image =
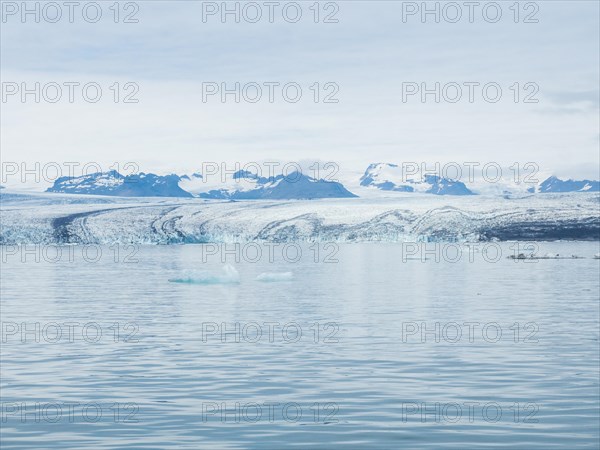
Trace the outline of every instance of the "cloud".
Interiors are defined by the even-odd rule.
[[[537,161],[541,166],[561,167],[565,152],[582,166],[598,163],[598,38],[598,3],[540,3],[539,24],[515,23],[508,8],[500,23],[489,23],[477,16],[474,23],[422,23],[419,19],[402,22],[402,2],[339,2],[338,23],[315,23],[307,8],[301,22],[222,23],[218,20],[202,21],[202,2],[140,2],[139,23],[114,23],[109,14],[100,22],[23,23],[10,21],[2,26],[2,81],[36,82],[93,81],[100,83],[108,96],[113,83],[135,82],[139,87],[139,104],[106,101],[45,104],[2,103],[2,159],[23,160],[135,161],[147,170],[166,171],[181,167],[195,168],[201,160],[246,161],[261,159],[297,160],[317,159],[364,167],[371,161],[430,160],[529,161]],[[496,82],[504,89],[499,103],[484,102],[479,91],[475,103],[402,102],[402,82],[434,83]],[[297,82],[304,91],[299,103],[284,102],[279,91],[276,102],[241,103],[202,100],[202,83],[274,83]],[[514,103],[510,86],[523,84],[531,81],[539,85],[539,104]],[[326,82],[336,83],[338,103],[323,103]],[[314,102],[315,88],[320,101]]]

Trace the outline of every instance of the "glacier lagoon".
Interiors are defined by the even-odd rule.
[[[2,246],[2,448],[47,448],[196,448],[217,449],[313,447],[324,448],[483,448],[597,448],[599,436],[599,279],[599,242],[533,242],[537,254],[579,255],[581,259],[514,260],[509,257],[522,249],[511,242],[487,243],[502,256],[485,258],[483,246],[456,260],[448,255],[458,246],[441,244],[422,251],[395,243],[359,243],[279,245],[255,258],[249,253],[228,251],[223,245],[57,246],[65,257],[56,259],[25,246]],[[187,284],[167,281],[190,271],[225,274],[227,263],[236,269],[238,284]],[[262,283],[259,277],[285,273],[278,282]],[[300,259],[283,252],[284,246],[302,249]]]

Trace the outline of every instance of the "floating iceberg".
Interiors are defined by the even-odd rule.
[[[267,282],[274,282],[289,281],[293,279],[293,272],[283,272],[277,273],[273,272],[266,272],[262,273],[256,277],[256,281]]]
[[[521,260],[525,259],[536,260],[547,260],[570,259],[585,259],[585,257],[580,256],[576,255],[566,256],[562,256],[556,253],[548,253],[544,256],[540,256],[533,254],[528,254],[520,253],[517,255],[511,255],[506,258],[511,259],[516,259]]]
[[[240,281],[240,277],[238,271],[231,265],[228,264],[223,267],[222,273],[215,274],[207,271],[186,271],[182,276],[169,279],[168,282],[187,284],[201,284],[205,285],[216,284],[238,284]]]

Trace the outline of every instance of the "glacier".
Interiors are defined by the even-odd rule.
[[[511,198],[492,196],[434,196],[417,193],[397,193],[392,197],[307,200],[249,200],[241,201],[189,198],[136,198],[62,194],[20,194],[3,189],[0,195],[0,244],[182,244],[186,243],[273,242],[462,242],[524,240],[558,240],[563,239],[600,240],[600,196],[596,193],[576,193],[533,195]]]

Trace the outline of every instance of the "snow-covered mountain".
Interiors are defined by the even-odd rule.
[[[419,193],[447,196],[483,195],[490,196],[524,196],[540,193],[600,192],[600,182],[592,180],[563,180],[545,173],[546,179],[541,182],[515,182],[513,173],[509,169],[497,180],[491,181],[480,176],[469,180],[448,178],[432,173],[406,174],[399,165],[388,163],[373,163],[363,172],[339,173],[342,182],[313,178],[300,172],[266,177],[244,170],[231,173],[204,176],[198,172],[191,175],[158,175],[151,173],[143,173],[125,176],[114,170],[73,177],[59,177],[46,192],[127,197],[197,197],[207,199],[234,200],[291,200],[364,197],[371,198],[396,196],[400,193],[410,194]]]
[[[523,180],[530,179],[530,181],[519,181],[515,179],[515,174],[511,168],[501,168],[500,176],[492,175],[487,179],[475,170],[473,178],[469,180],[459,179],[455,180],[442,177],[437,174],[406,174],[399,165],[387,163],[374,163],[369,165],[365,172],[360,179],[360,186],[381,191],[408,192],[419,192],[440,195],[471,195],[475,194],[509,196],[522,196],[534,193],[600,192],[600,182],[593,180],[564,180],[549,175],[548,171],[541,171],[535,174],[527,173],[520,174]],[[466,171],[464,175],[468,178]]]
[[[174,174],[162,176],[149,173],[142,173],[124,176],[115,170],[107,172],[99,172],[77,177],[61,177],[57,179],[52,187],[48,188],[45,192],[76,194],[88,194],[127,197],[193,197],[190,193],[179,187],[180,177]]]
[[[200,173],[181,176],[173,174],[164,176],[147,173],[125,176],[114,170],[109,172],[100,172],[78,177],[61,177],[45,192],[76,194],[101,195],[128,197],[198,197],[208,199],[248,200],[253,199],[288,200],[297,199],[346,198],[357,197],[338,182],[314,179],[298,172],[266,178],[247,171],[237,171],[225,180],[215,176],[210,180],[205,180]]]
[[[562,180],[554,176],[551,176],[545,180],[537,187],[536,192],[545,193],[570,192],[596,192],[600,191],[600,181],[590,180],[574,180],[570,179],[566,180]]]
[[[419,192],[438,195],[474,195],[474,193],[469,189],[461,181],[444,178],[434,174],[413,175],[407,176],[399,166],[395,164],[385,163],[374,163],[369,165],[360,180],[361,186],[374,188],[385,191],[410,192]]]
[[[200,198],[213,199],[252,200],[258,199],[265,200],[315,199],[330,198],[351,198],[357,196],[347,190],[341,183],[313,178],[298,172],[293,172],[287,175],[280,175],[269,177],[264,177],[248,171],[241,170],[224,179],[219,176],[203,178],[199,173],[189,177],[182,177],[182,187]]]

